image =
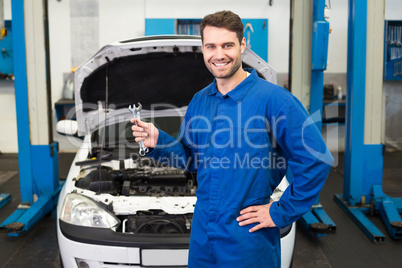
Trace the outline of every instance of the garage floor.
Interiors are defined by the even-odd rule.
[[[343,267],[402,267],[402,240],[394,240],[390,238],[380,218],[376,216],[370,218],[375,225],[386,235],[386,243],[381,245],[374,245],[368,239],[344,212],[333,201],[334,194],[343,192],[343,155],[334,155],[338,162],[338,166],[333,168],[322,193],[320,197],[320,201],[329,215],[337,226],[336,232],[323,237],[317,237],[298,226],[296,244],[293,263],[293,267]],[[9,237],[4,229],[0,231],[0,267],[15,268],[46,267],[60,267],[56,233],[55,211],[46,216],[29,231],[17,237]],[[18,158],[16,154],[1,154],[0,159],[0,193],[9,193],[13,196],[10,202],[0,209],[0,222],[6,219],[16,208],[20,202],[18,167]],[[384,162],[384,169],[383,188],[385,193],[394,197],[402,197],[402,152],[385,153]],[[60,177],[65,179],[74,154],[59,154],[60,170]]]

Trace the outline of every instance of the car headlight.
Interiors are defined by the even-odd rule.
[[[60,219],[68,223],[76,225],[91,227],[106,228],[110,228],[114,230],[119,226],[120,220],[108,211],[100,204],[96,202],[92,199],[83,195],[78,194],[74,193],[66,194],[61,211]]]

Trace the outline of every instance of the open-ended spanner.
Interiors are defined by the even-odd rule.
[[[138,126],[137,123],[137,117],[140,121],[141,119],[141,112],[142,106],[138,101],[138,106],[135,106],[135,104],[129,106],[128,108],[132,113],[135,120],[135,125]],[[144,142],[142,141],[139,142],[140,147],[139,154],[142,156],[149,152],[149,148],[145,147]]]

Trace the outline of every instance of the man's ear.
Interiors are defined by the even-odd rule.
[[[245,50],[246,46],[246,40],[244,36],[242,40],[242,41],[240,45],[241,45],[241,52],[242,54]]]

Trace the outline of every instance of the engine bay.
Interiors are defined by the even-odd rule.
[[[142,157],[132,152],[130,158],[119,160],[114,157],[104,160],[109,157],[106,153],[100,162],[96,159],[92,160],[92,155],[88,156],[87,160],[76,163],[77,166],[81,166],[80,172],[75,179],[75,187],[81,189],[95,192],[96,195],[107,194],[114,196],[114,202],[106,206],[109,211],[113,213],[119,218],[121,223],[116,231],[120,233],[149,235],[156,234],[189,234],[191,229],[191,225],[193,213],[188,213],[188,211],[181,213],[168,213],[164,210],[151,208],[138,210],[133,213],[122,214],[114,213],[114,208],[117,199],[131,199],[148,197],[151,198],[164,198],[169,197],[176,198],[195,197],[195,193],[197,186],[196,175],[187,171],[167,166],[148,157]]]
[[[196,175],[184,170],[171,167],[164,165],[148,157],[140,157],[134,160],[133,159],[123,160],[112,160],[110,165],[103,164],[101,165],[82,168],[80,173],[75,180],[75,187],[83,189],[93,191],[99,194],[107,193],[116,196],[122,195],[125,196],[184,196],[195,195],[196,185]]]

